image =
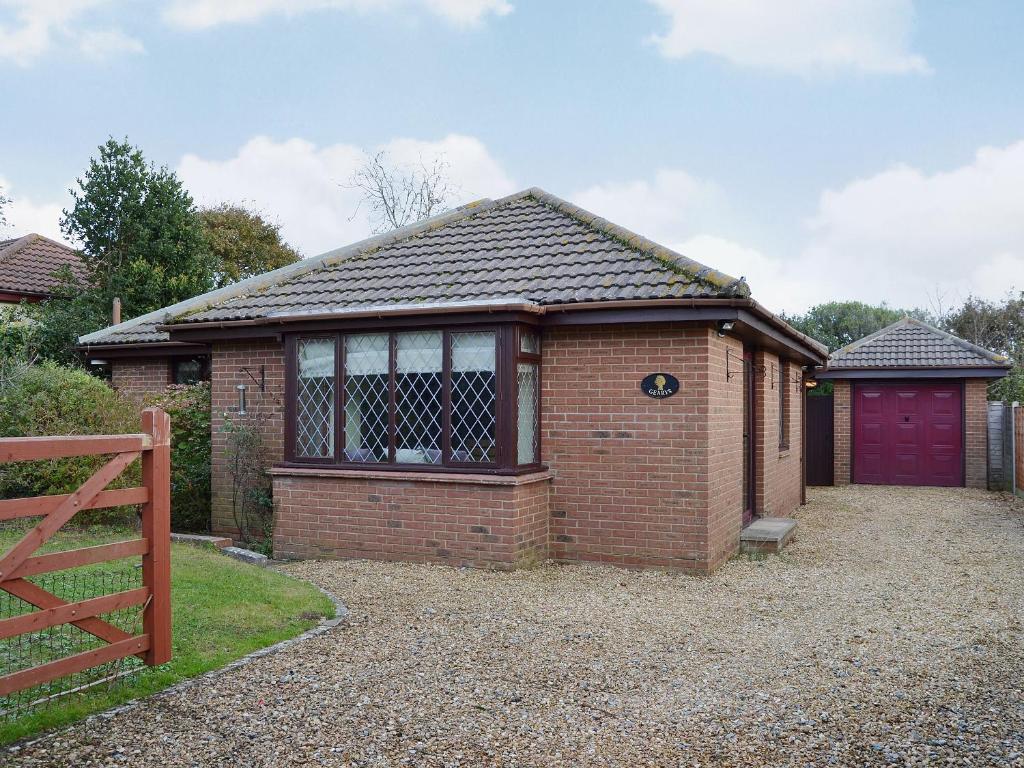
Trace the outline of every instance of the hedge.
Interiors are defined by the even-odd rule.
[[[106,383],[81,369],[48,362],[14,369],[14,374],[0,379],[0,437],[136,433],[141,429],[140,402],[120,395]],[[170,413],[172,424],[171,486],[173,531],[206,532],[210,525],[210,398],[209,385],[173,386],[160,395],[147,398],[145,404],[160,406]],[[0,464],[0,499],[72,493],[108,459],[103,455],[41,461]],[[132,507],[81,513],[79,522],[105,522],[135,517]],[[110,487],[129,487],[140,482],[140,462],[134,462]]]

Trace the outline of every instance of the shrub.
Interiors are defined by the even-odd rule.
[[[171,482],[171,523],[173,531],[204,533],[210,529],[211,489],[211,451],[210,388],[207,382],[193,385],[178,385],[169,387],[164,393],[147,397],[146,404],[160,407],[169,413],[172,427]]]
[[[9,437],[67,435],[112,434],[138,432],[140,428],[139,413],[134,404],[114,391],[104,382],[79,369],[47,362],[40,364],[21,367],[3,381],[0,387],[0,436]],[[0,498],[72,493],[109,458],[102,455],[71,458],[0,464]],[[110,487],[127,487],[138,484],[140,476],[139,464],[135,461]],[[124,516],[128,510],[122,509],[116,511],[102,510],[88,514],[91,521]]]

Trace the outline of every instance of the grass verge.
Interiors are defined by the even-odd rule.
[[[39,710],[0,725],[0,745],[56,727],[162,689],[178,681],[207,672],[258,649],[295,636],[318,623],[320,616],[334,616],[333,603],[313,586],[270,569],[262,569],[241,563],[210,549],[174,543],[172,550],[173,659],[157,668],[144,668],[136,675],[111,687],[102,686],[65,697]],[[62,531],[40,551],[56,551],[100,544],[139,536],[136,531],[102,527]],[[5,551],[22,536],[22,529],[0,530],[0,553]],[[78,572],[111,567],[132,568],[139,558],[85,567]]]

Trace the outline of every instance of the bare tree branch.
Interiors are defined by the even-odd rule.
[[[449,179],[450,165],[442,155],[429,164],[421,157],[415,165],[395,165],[384,150],[372,156],[368,156],[343,187],[361,192],[361,199],[350,219],[355,218],[363,204],[367,206],[371,225],[375,234],[396,229],[447,210],[457,191]]]

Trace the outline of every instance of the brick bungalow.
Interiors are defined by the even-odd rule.
[[[831,354],[826,371],[819,372],[816,378],[833,381],[833,475],[836,486],[852,483],[898,485],[987,487],[987,387],[992,381],[1007,375],[1012,365],[1007,358],[920,321],[906,317]]]
[[[534,188],[499,200],[483,200],[406,228],[348,246],[81,338],[87,356],[109,360],[115,385],[136,392],[161,387],[174,376],[175,361],[208,358],[213,397],[213,529],[231,533],[231,498],[225,462],[224,419],[248,418],[260,429],[269,450],[276,513],[274,549],[282,557],[349,557],[429,561],[509,568],[551,557],[710,572],[737,551],[742,527],[758,516],[788,516],[802,500],[804,368],[823,364],[827,350],[751,300],[747,285]]]
[[[51,296],[59,282],[54,272],[67,265],[75,275],[80,274],[82,266],[78,252],[63,244],[34,233],[22,237],[0,240],[0,305],[39,302]]]

